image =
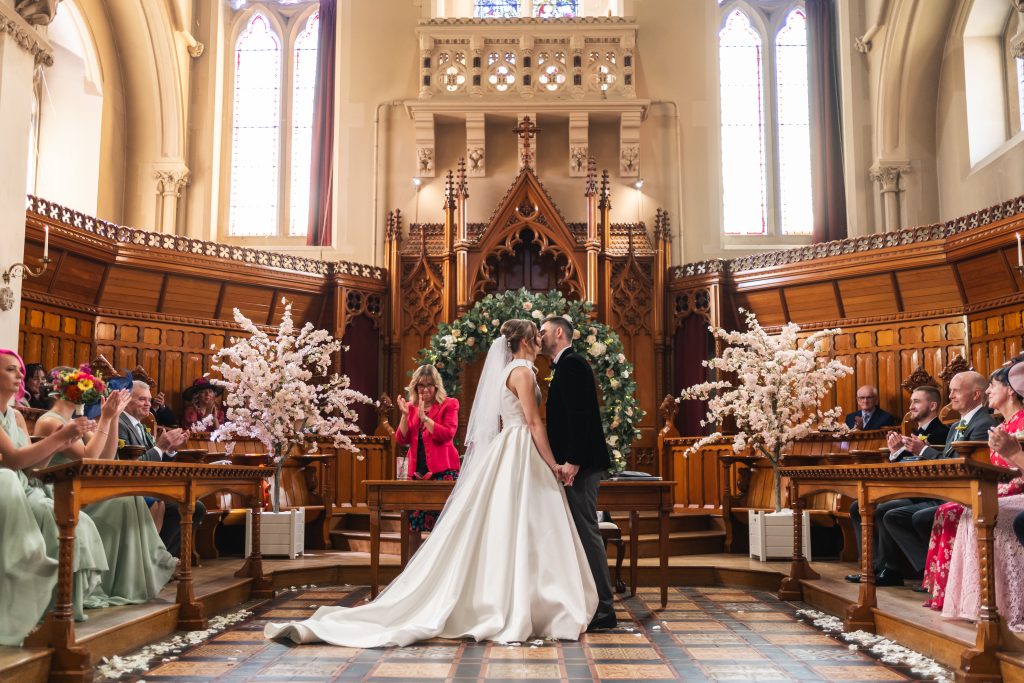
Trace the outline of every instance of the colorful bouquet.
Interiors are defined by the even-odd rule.
[[[98,402],[107,392],[106,384],[100,377],[92,374],[91,367],[87,364],[82,364],[78,369],[60,368],[54,370],[51,374],[52,396],[75,404],[86,405]]]

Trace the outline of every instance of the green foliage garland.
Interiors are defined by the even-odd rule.
[[[428,348],[420,350],[418,363],[432,364],[438,369],[448,394],[459,395],[462,368],[486,351],[497,336],[504,321],[515,318],[531,318],[539,324],[547,315],[556,314],[565,316],[575,327],[573,349],[585,356],[593,369],[603,401],[601,412],[605,435],[612,457],[612,472],[623,471],[633,440],[641,435],[636,427],[645,414],[635,399],[636,384],[632,364],[625,358],[621,341],[615,331],[605,324],[591,320],[593,306],[589,302],[569,301],[558,291],[536,294],[523,289],[488,295],[462,316],[451,323],[441,323]]]

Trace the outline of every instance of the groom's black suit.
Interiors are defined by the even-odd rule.
[[[611,463],[602,426],[594,374],[586,360],[568,347],[552,365],[552,380],[549,387],[546,406],[546,429],[555,459],[559,464],[570,463],[580,467],[571,487],[566,488],[567,499],[597,588],[599,603],[593,621],[613,620],[615,615],[605,546],[598,527],[597,510],[597,498],[599,485]]]

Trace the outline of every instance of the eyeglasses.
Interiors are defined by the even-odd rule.
[[[415,389],[431,389],[435,388],[435,385],[431,384],[417,384]]]

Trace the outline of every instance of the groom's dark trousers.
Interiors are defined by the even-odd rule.
[[[593,619],[598,620],[614,617],[613,593],[608,568],[607,552],[599,530],[597,514],[597,499],[599,486],[611,463],[602,427],[594,375],[585,359],[570,349],[565,350],[552,366],[553,378],[549,387],[546,409],[546,425],[549,439],[556,461],[561,464],[568,462],[580,467],[572,486],[566,488],[568,503],[597,588],[599,603]]]

